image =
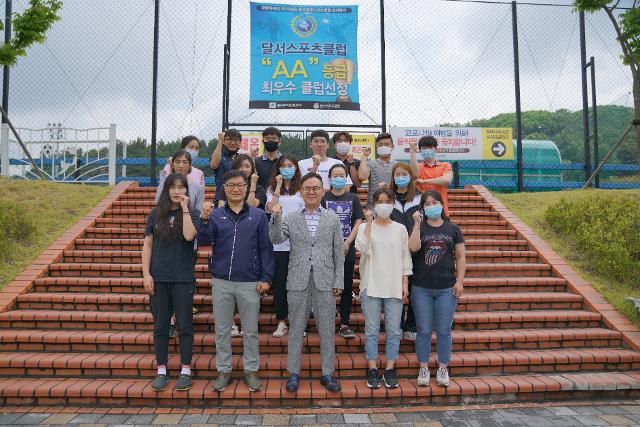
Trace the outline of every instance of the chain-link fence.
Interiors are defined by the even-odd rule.
[[[386,100],[382,97],[380,0],[358,1],[358,71],[361,111],[269,110],[249,109],[249,1],[233,0],[230,33],[229,96],[228,121],[243,132],[254,135],[270,124],[286,129],[284,150],[303,156],[308,156],[307,125],[343,125],[346,130],[379,132],[382,126],[459,126],[515,128],[513,28],[511,3],[449,1],[441,0],[384,2]],[[35,45],[11,71],[9,114],[16,126],[28,129],[47,129],[49,122],[76,129],[117,127],[117,177],[148,182],[151,108],[154,0],[129,1],[111,0],[107,2],[64,2],[61,21],[55,24],[44,45]],[[524,4],[517,5],[525,189],[575,188],[585,181],[579,17],[569,5]],[[206,157],[213,151],[223,124],[223,49],[227,39],[227,1],[161,0],[158,87],[158,166],[176,150],[180,138],[191,133],[206,141],[197,163],[210,178]],[[632,77],[620,58],[621,50],[612,25],[605,13],[586,14],[586,57],[595,57],[597,86],[600,159],[611,148],[633,116]],[[506,190],[517,188],[516,161],[485,162],[478,160],[457,163],[459,184],[480,183]],[[600,179],[603,187],[640,187],[640,169],[633,132],[612,156]],[[350,4],[345,0],[288,0],[293,4]],[[14,0],[14,12],[26,8],[27,0]],[[382,124],[383,108],[386,113],[386,123]],[[14,166],[22,159],[11,159]],[[34,158],[42,154],[35,148]]]

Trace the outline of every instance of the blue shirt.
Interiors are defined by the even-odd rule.
[[[223,146],[222,148],[221,159],[218,168],[214,169],[214,173],[216,186],[216,192],[221,191],[224,183],[223,178],[225,173],[231,170],[233,161],[237,153],[231,152],[227,148]]]

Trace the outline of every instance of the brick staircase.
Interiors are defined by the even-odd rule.
[[[154,190],[123,182],[90,214],[68,231],[0,294],[0,403],[5,405],[180,406],[278,407],[480,403],[581,398],[630,397],[640,396],[640,330],[625,319],[482,186],[450,192],[451,219],[461,226],[466,238],[467,260],[466,291],[455,313],[450,388],[415,386],[417,366],[413,342],[403,341],[397,366],[401,385],[397,390],[368,390],[362,377],[365,372],[363,318],[358,299],[354,303],[352,324],[359,333],[352,341],[336,336],[336,365],[343,389],[341,393],[327,393],[317,380],[320,374],[319,338],[312,318],[302,363],[303,382],[295,395],[285,391],[287,339],[270,336],[276,325],[272,296],[264,297],[260,318],[261,372],[265,388],[251,395],[240,380],[220,394],[210,390],[215,371],[214,323],[206,259],[211,248],[200,248],[196,269],[197,282],[193,370],[196,384],[188,393],[173,392],[172,387],[156,395],[149,386],[155,372],[152,342],[152,318],[148,308],[148,297],[142,293],[141,250],[145,218],[153,205]],[[233,338],[235,375],[241,376],[242,338]],[[171,341],[170,373],[175,377],[179,363],[176,340]],[[386,341],[382,331],[380,345]],[[435,367],[435,352],[430,363]]]

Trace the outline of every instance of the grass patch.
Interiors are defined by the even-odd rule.
[[[85,215],[103,198],[109,193],[111,187],[74,184],[59,184],[43,181],[29,181],[0,178],[0,187],[3,191],[0,195],[0,289],[16,277],[45,249],[50,245],[72,225]]]
[[[631,277],[629,281],[619,277],[613,280],[610,272],[602,269],[602,265],[595,262],[596,258],[591,251],[583,249],[585,243],[577,233],[559,231],[549,225],[544,214],[550,209],[556,215],[563,214],[553,207],[560,206],[563,199],[565,208],[576,206],[585,206],[593,200],[600,200],[611,201],[610,205],[618,205],[617,201],[628,201],[640,202],[640,190],[572,190],[567,191],[506,194],[495,194],[507,207],[539,235],[573,268],[611,303],[618,310],[637,325],[640,326],[640,316],[635,310],[630,302],[624,300],[628,296],[640,298],[640,279]],[[621,219],[614,217],[609,220],[613,222]],[[629,215],[638,215],[638,212],[630,212]],[[576,214],[575,221],[580,221]],[[567,222],[572,222],[570,217]],[[632,248],[636,251],[640,248]]]

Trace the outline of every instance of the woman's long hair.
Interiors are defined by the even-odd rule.
[[[301,184],[301,180],[302,176],[299,167],[298,162],[295,157],[287,154],[283,154],[278,160],[275,168],[270,178],[268,186],[272,192],[275,192],[276,184],[276,176],[280,174],[279,169],[283,164],[285,160],[289,160],[295,165],[296,171],[294,177],[290,181],[289,187],[288,191],[284,186],[284,182],[283,185],[282,190],[287,192],[288,195],[294,195],[300,191]]]
[[[429,190],[422,194],[420,204],[420,209],[423,210],[428,197],[431,197],[436,200],[442,205],[443,209],[441,214],[441,218],[445,221],[451,221],[445,213],[444,207],[444,203],[441,194],[434,190]],[[426,221],[426,217],[424,215],[425,219]]]
[[[410,180],[407,190],[406,195],[404,201],[408,202],[412,201],[415,197],[417,193],[415,179],[413,172],[411,168],[408,164],[399,162],[392,167],[391,180],[391,188],[394,193],[398,194],[398,187],[395,181],[395,171],[399,168],[405,170],[409,174]]]
[[[163,240],[168,241],[177,240],[182,234],[182,229],[183,223],[182,218],[182,214],[174,215],[170,214],[171,210],[171,203],[169,195],[169,189],[177,183],[184,185],[187,189],[186,196],[189,197],[188,184],[188,180],[186,176],[178,173],[172,173],[166,178],[159,200],[156,210],[156,214],[154,220],[154,235]]]

